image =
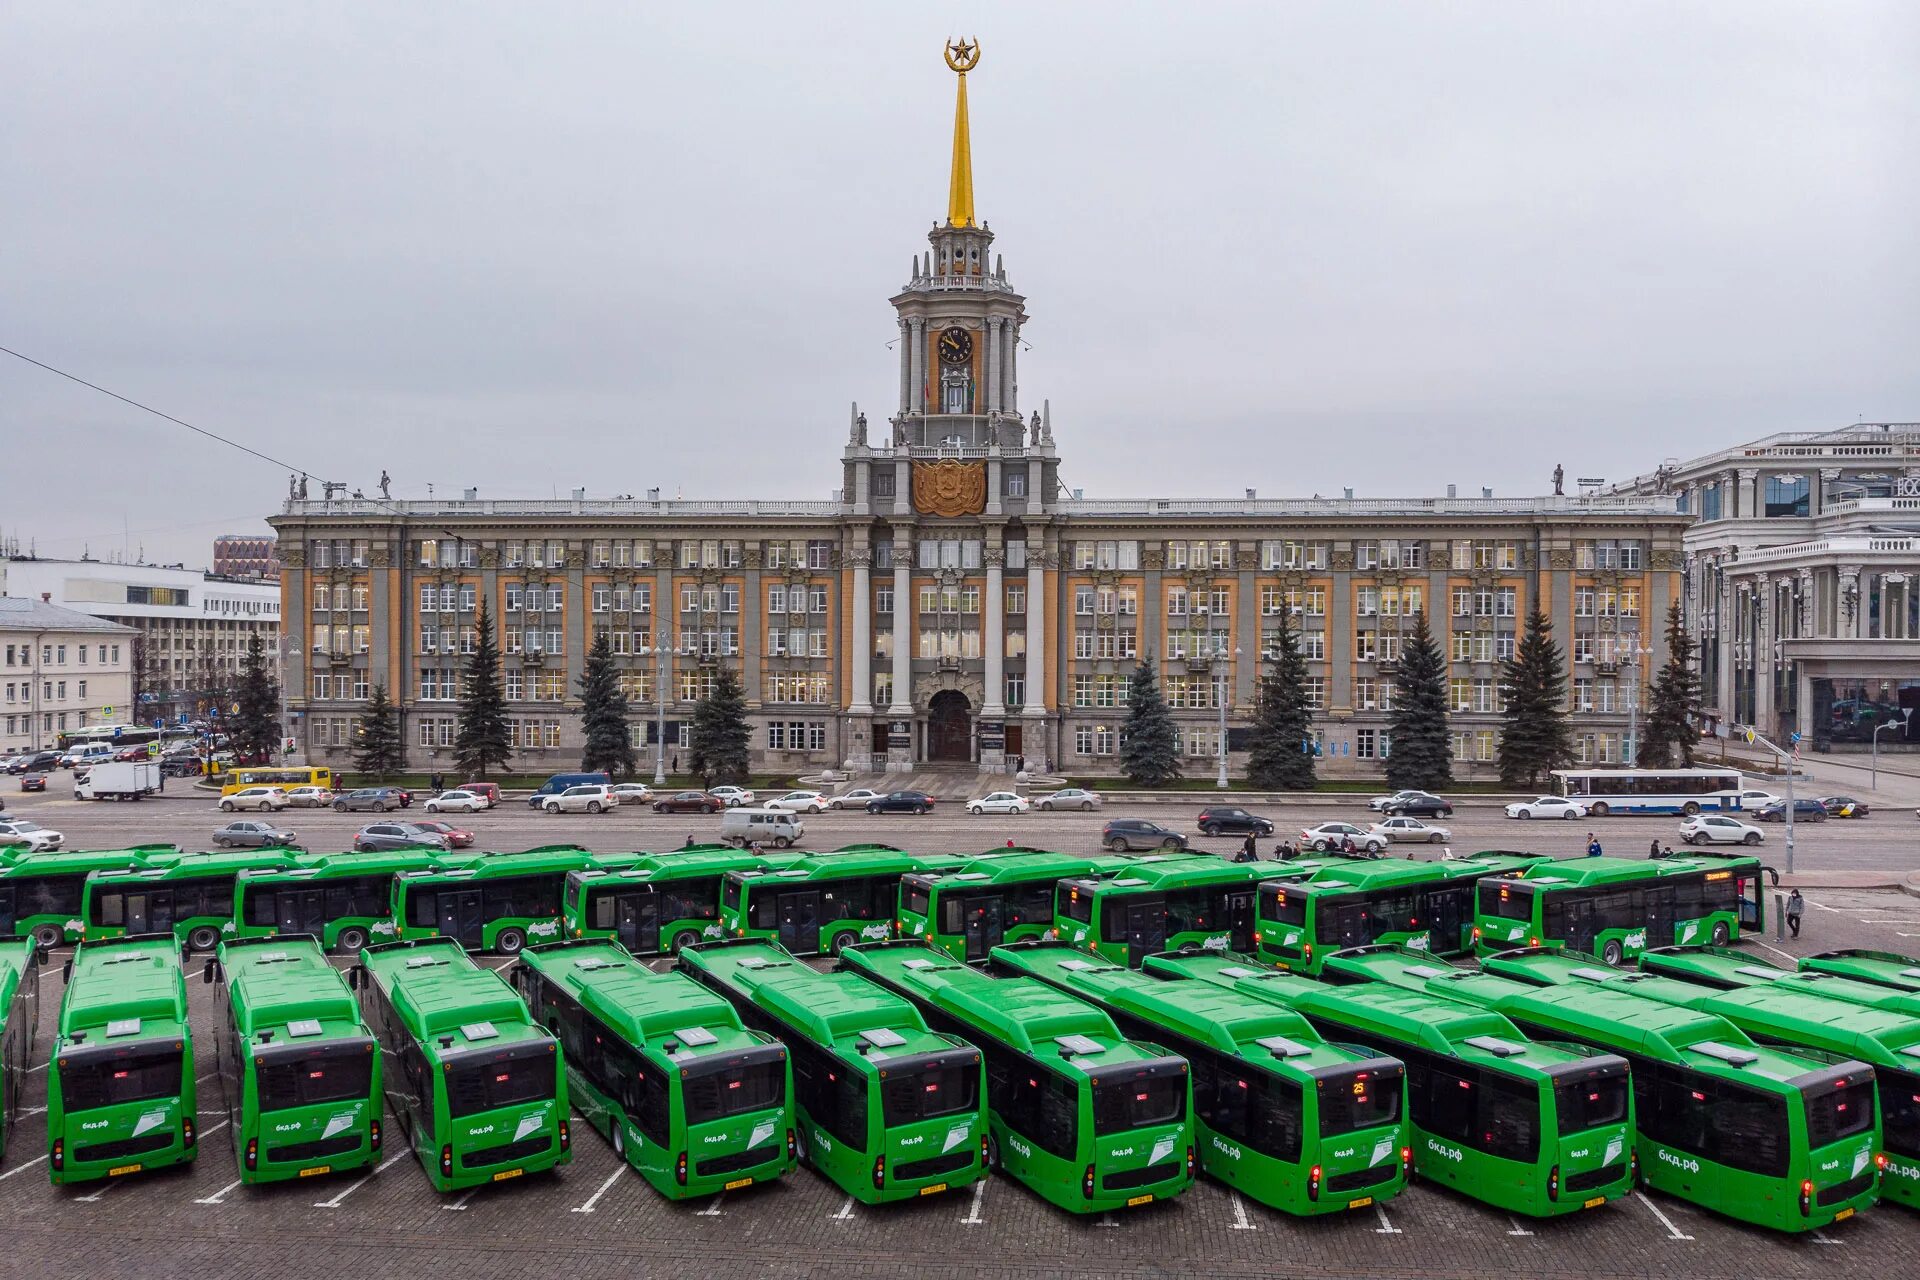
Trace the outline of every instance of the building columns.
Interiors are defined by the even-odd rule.
[[[997,318],[990,318],[985,321],[982,333],[984,352],[985,385],[977,411],[989,415],[998,409],[1001,368],[1001,355],[999,338],[1000,322]]]
[[[1044,563],[1046,553],[1044,543],[1030,540],[1027,547],[1028,581],[1027,604],[1027,684],[1024,716],[1034,724],[1031,739],[1023,734],[1023,753],[1046,762],[1045,769],[1054,767],[1047,750],[1044,726],[1047,713],[1049,674],[1047,656],[1047,588]]]
[[[924,320],[912,318],[909,322],[908,338],[910,362],[909,371],[910,384],[909,389],[911,412],[923,415],[926,411],[925,395],[927,388],[925,337]]]
[[[852,630],[852,693],[848,708],[849,714],[870,716],[873,712],[872,697],[872,633],[871,614],[870,553],[862,549],[851,553],[853,573]]]
[[[1004,552],[999,545],[990,545],[985,549],[986,572],[986,597],[984,615],[984,672],[985,686],[982,716],[992,718],[1004,717],[1004,663],[1005,641],[1003,567]]]

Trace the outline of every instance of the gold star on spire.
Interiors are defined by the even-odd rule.
[[[980,56],[980,45],[976,39],[955,41],[945,46],[946,63],[958,76],[949,203],[948,225],[958,227],[975,226],[966,84],[966,73],[977,66]]]

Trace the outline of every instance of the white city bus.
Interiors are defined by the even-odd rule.
[[[1591,814],[1601,817],[1609,813],[1693,815],[1702,811],[1738,810],[1744,779],[1737,769],[1721,768],[1667,769],[1578,768],[1553,771],[1558,793],[1589,808]]]

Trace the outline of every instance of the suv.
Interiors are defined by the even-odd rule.
[[[369,825],[354,835],[352,847],[355,852],[371,852],[401,850],[425,847],[451,851],[451,841],[438,833],[418,827],[411,823],[387,822]]]
[[[1197,822],[1201,834],[1212,836],[1227,834],[1250,834],[1261,837],[1272,836],[1276,826],[1269,820],[1256,816],[1237,806],[1208,806],[1200,811]]]
[[[221,811],[232,812],[242,809],[251,809],[261,811],[276,811],[284,809],[289,805],[285,791],[278,786],[256,786],[244,788],[221,799],[218,806]]]
[[[1117,818],[1108,821],[1102,828],[1101,843],[1112,852],[1124,852],[1139,849],[1187,849],[1187,838],[1182,834],[1149,820],[1133,818]]]
[[[375,787],[358,789],[335,797],[332,808],[337,812],[362,811],[384,812],[405,807],[404,795],[398,787]]]
[[[44,772],[53,769],[60,762],[60,753],[51,751],[39,751],[26,753],[13,759],[7,766],[7,772],[17,775],[32,772]]]
[[[64,842],[63,834],[40,826],[35,822],[25,819],[0,820],[0,841],[10,840],[25,843],[33,853],[56,851],[61,848]]]
[[[617,807],[620,801],[612,795],[610,787],[600,784],[586,784],[568,787],[558,794],[545,797],[541,807],[546,813],[553,814],[563,812],[584,812],[597,814]]]

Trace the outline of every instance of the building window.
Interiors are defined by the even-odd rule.
[[[895,474],[892,466],[881,466],[870,469],[871,491],[874,496],[890,498],[895,496]]]
[[[1809,479],[1803,475],[1771,475],[1766,478],[1764,515],[1768,517],[1806,517],[1809,513]]]

